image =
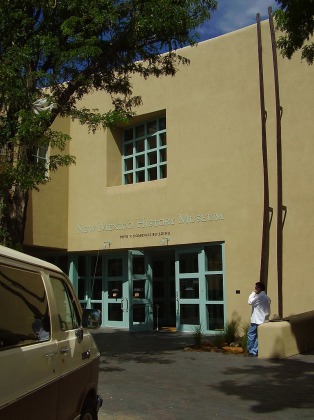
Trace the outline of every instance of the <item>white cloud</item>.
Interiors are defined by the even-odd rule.
[[[271,6],[275,11],[278,6],[275,0],[218,0],[218,7],[217,11],[213,13],[211,19],[199,29],[199,32],[202,40],[207,39],[227,33],[255,23],[256,21],[256,14],[259,12],[262,20],[268,18],[268,7]]]

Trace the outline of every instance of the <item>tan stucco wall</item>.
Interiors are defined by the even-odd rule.
[[[104,242],[110,241],[112,250],[163,246],[162,236],[170,237],[169,245],[225,241],[226,293],[227,317],[239,316],[242,322],[249,319],[248,295],[259,278],[263,205],[263,177],[256,26],[253,26],[200,44],[195,48],[184,48],[181,53],[191,59],[191,64],[181,69],[175,77],[144,80],[134,77],[134,94],[142,96],[143,104],[136,112],[140,116],[165,110],[167,121],[167,153],[168,179],[132,185],[121,185],[121,155],[118,130],[89,134],[87,128],[71,122],[70,133],[73,139],[69,146],[69,152],[77,157],[77,164],[68,171],[68,218],[60,213],[47,213],[47,197],[64,197],[57,182],[42,189],[33,211],[33,240],[28,236],[29,243],[44,246],[61,246],[55,236],[57,231],[61,232],[62,244],[70,251],[79,251],[104,249]],[[314,206],[311,184],[314,174],[313,156],[314,148],[313,136],[314,128],[313,69],[296,56],[290,61],[279,58],[280,91],[283,110],[282,124],[283,148],[283,203],[288,209],[284,228],[283,267],[284,316],[313,309],[314,289],[310,287],[313,275],[314,229],[311,213]],[[262,24],[264,70],[270,191],[270,207],[274,208],[270,232],[270,247],[268,293],[272,299],[272,313],[278,313],[277,299],[276,244],[277,193],[276,178],[276,124],[272,58],[268,23]],[[82,102],[84,106],[106,111],[110,106],[109,98],[101,93],[93,93]],[[223,215],[223,220],[191,223],[179,223],[179,215],[209,215]],[[174,225],[143,229],[136,226],[143,218],[147,220],[174,219]],[[125,230],[102,230],[101,225],[134,222],[134,228]],[[137,233],[156,233],[158,236],[132,237]],[[43,217],[44,229],[40,221]]]
[[[27,216],[27,220],[25,234],[25,244],[51,248],[67,249],[68,243],[68,202],[69,198],[68,194],[69,186],[68,182],[69,174],[69,169],[62,167],[57,172],[48,174],[53,181],[39,187],[39,191],[33,191],[30,195]],[[52,128],[62,132],[66,134],[70,134],[70,121],[65,119],[60,119]],[[63,153],[68,154],[70,147],[68,143]],[[54,153],[60,154],[59,150]]]

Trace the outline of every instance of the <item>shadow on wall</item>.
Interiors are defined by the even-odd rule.
[[[299,353],[308,352],[306,351],[314,350],[314,311],[310,311],[308,312],[299,314],[284,318],[285,321],[288,321],[291,327],[291,332],[295,338]]]

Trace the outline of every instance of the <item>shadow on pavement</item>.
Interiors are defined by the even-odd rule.
[[[314,351],[306,354],[280,360],[258,361],[253,365],[249,365],[244,362],[242,367],[230,368],[224,370],[223,375],[232,379],[220,380],[217,384],[211,385],[211,388],[216,390],[229,396],[239,396],[242,400],[252,403],[251,410],[256,413],[270,414],[276,412],[283,411],[289,408],[298,409],[314,409],[314,401],[313,397],[314,393]],[[247,378],[244,383],[238,379],[242,377]],[[301,412],[298,414],[302,417]]]
[[[210,419],[218,416],[224,419],[279,419],[314,418],[314,352],[279,360],[265,360],[238,355],[209,352],[183,351],[195,342],[192,334],[186,334],[162,332],[132,333],[127,331],[103,329],[93,333],[101,354],[100,373],[100,393],[105,398],[99,419],[141,419],[145,420],[164,419],[184,419],[199,418]]]

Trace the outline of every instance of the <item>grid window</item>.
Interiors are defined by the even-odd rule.
[[[34,161],[36,165],[44,171],[46,176],[48,176],[48,145],[39,145],[35,150],[33,156]]]
[[[166,118],[162,117],[157,119],[143,123],[127,129],[124,131],[123,146],[123,183],[127,184],[137,183],[167,178],[167,159],[166,126]]]

